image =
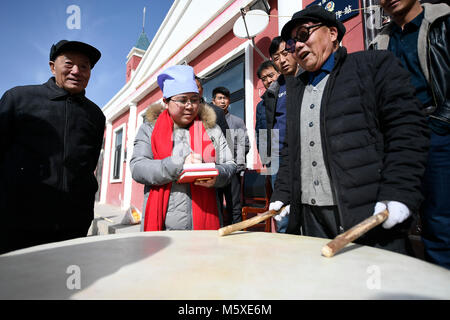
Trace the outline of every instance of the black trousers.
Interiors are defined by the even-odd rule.
[[[51,206],[33,208],[27,204],[22,206],[15,212],[11,210],[12,214],[5,217],[0,234],[0,254],[15,250],[48,243],[63,241],[76,238],[86,237],[93,218],[93,209],[79,209],[71,207],[68,204],[55,209]],[[26,212],[20,217],[21,212]]]
[[[46,227],[40,227],[29,229],[21,228],[23,229],[10,229],[3,231],[0,237],[0,254],[29,247],[35,246],[43,244],[68,240],[82,237],[86,237],[90,226],[85,227],[81,226],[67,229],[60,229],[56,226],[48,226]]]
[[[303,203],[302,207],[303,215],[302,228],[302,234],[308,236],[332,239],[342,232],[339,232],[340,221],[337,206],[311,206]],[[408,238],[407,230],[411,223],[408,219],[405,223],[395,226],[390,229],[385,229],[380,225],[376,227],[355,241],[355,243],[392,251],[403,254],[414,255]]]
[[[225,197],[226,204],[227,218],[225,215],[223,208],[221,209],[224,214],[224,225],[233,224],[242,221],[242,212],[241,199],[240,195],[241,191],[240,174],[236,174],[232,176],[230,184],[229,184],[223,188],[218,189],[218,194],[220,201],[221,206],[223,206],[223,197]]]

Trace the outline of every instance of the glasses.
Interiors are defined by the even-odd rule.
[[[191,106],[198,105],[202,100],[201,98],[197,96],[197,97],[186,98],[174,99],[169,98],[169,101],[173,101],[174,102],[180,107],[185,107],[189,104],[193,105]]]
[[[261,79],[264,83],[268,78],[273,78],[276,74],[272,72],[272,73],[269,74],[265,76],[261,77]]]
[[[309,30],[312,29],[316,27],[320,27],[324,25],[323,23],[313,25],[309,26],[303,26],[298,29],[296,35],[293,39],[289,39],[286,43],[286,50],[292,54],[295,50],[295,46],[297,42],[301,42],[304,43],[308,40],[313,31]]]

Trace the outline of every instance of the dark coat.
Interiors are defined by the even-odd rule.
[[[262,101],[257,105],[256,118],[256,123],[255,128],[257,139],[257,145],[263,164],[270,165],[271,149],[271,141],[272,143],[271,129],[273,129],[275,122],[275,113],[278,99],[278,95],[280,87],[279,81],[283,80],[284,75],[279,75],[278,81],[274,81],[265,92],[262,96]],[[263,136],[264,140],[260,140],[260,129],[268,129],[265,136]],[[261,146],[261,150],[259,149]]]
[[[331,181],[332,189],[340,214],[341,231],[346,230],[372,215],[376,201],[393,200],[404,203],[413,212],[417,212],[422,199],[420,189],[427,156],[429,132],[424,114],[420,109],[421,104],[414,96],[414,89],[409,83],[409,73],[402,68],[399,60],[389,51],[369,51],[347,54],[346,49],[341,46],[335,54],[335,65],[326,84],[321,104],[321,132],[324,158]],[[287,232],[299,234],[301,224],[301,209],[300,126],[300,107],[305,87],[308,82],[308,75],[305,71],[296,77],[286,77],[287,85],[287,148],[283,148],[279,173],[271,201],[279,200],[291,204],[289,224]]]
[[[98,186],[94,173],[102,144],[105,124],[105,117],[99,107],[84,96],[84,92],[73,96],[55,84],[54,78],[50,78],[48,82],[42,85],[36,85],[16,87],[7,91],[0,100],[0,214],[3,230],[12,233],[17,229],[49,230],[82,229],[87,231],[93,218],[94,199]]]
[[[213,104],[208,104],[214,111],[216,115],[216,123],[221,129],[225,137],[227,136],[226,133],[229,128],[228,123],[226,122],[224,110],[219,107]]]
[[[437,126],[447,128],[446,132],[449,133],[450,123],[450,82],[449,78],[450,70],[450,63],[449,59],[450,53],[450,6],[444,3],[432,5],[421,3],[424,10],[424,18],[420,27],[417,42],[418,56],[421,69],[431,89],[434,106],[427,109],[427,113],[430,113],[430,117],[443,122]],[[380,33],[370,45],[369,49],[387,49],[389,44],[390,34],[395,23],[393,20],[390,24],[386,25]]]
[[[216,115],[216,123],[220,128],[223,134],[226,138],[227,142],[229,146],[233,143],[232,142],[229,135],[227,135],[227,130],[229,130],[229,127],[225,117],[225,113],[224,113],[223,109],[213,104],[208,104],[207,102],[207,105],[213,109]]]

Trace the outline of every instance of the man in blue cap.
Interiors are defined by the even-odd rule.
[[[375,228],[360,238],[357,242],[402,253],[408,253],[407,231],[411,222],[411,215],[417,213],[422,199],[420,187],[428,151],[428,130],[425,118],[420,108],[420,102],[415,98],[414,89],[409,83],[409,74],[390,52],[367,51],[350,54],[340,44],[346,30],[334,14],[317,5],[312,5],[294,14],[291,20],[283,27],[281,35],[303,71],[295,76],[286,76],[287,98],[287,145],[281,153],[281,165],[269,208],[279,210],[285,203],[289,205],[279,215],[284,216],[289,214],[288,233],[327,238],[333,238],[374,214],[389,209],[389,218],[380,226]]]
[[[62,40],[51,47],[49,61],[50,69],[53,75],[45,84],[16,87],[6,91],[0,101],[0,218],[2,222],[2,232],[0,232],[0,253],[44,243],[58,241],[85,236],[93,218],[95,196],[98,186],[94,173],[103,140],[105,117],[98,106],[84,96],[90,78],[91,70],[100,58],[101,54],[97,49],[83,42]]]

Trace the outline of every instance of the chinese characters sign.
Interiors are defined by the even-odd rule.
[[[328,0],[316,0],[307,6],[314,5],[319,5],[323,7],[329,11],[335,13],[338,20],[343,21],[347,20],[359,14],[359,0],[334,0],[336,1]]]

